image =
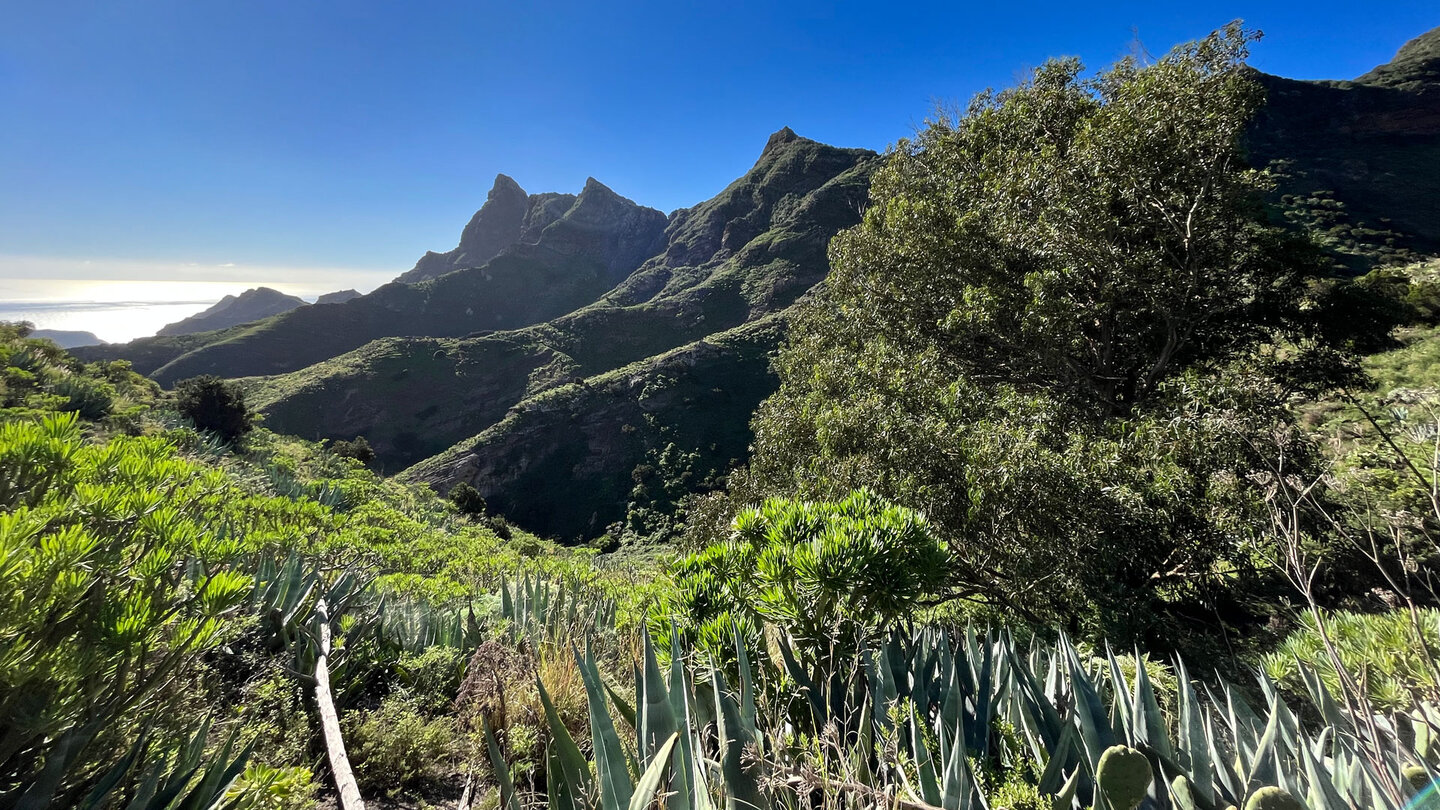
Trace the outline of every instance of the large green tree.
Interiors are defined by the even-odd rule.
[[[737,502],[774,494],[826,499],[863,486],[924,512],[954,547],[951,590],[1035,618],[1066,621],[1076,630],[1174,642],[1189,630],[1256,617],[1254,603],[1273,584],[1253,551],[1264,533],[1264,481],[1275,461],[1304,466],[1308,450],[1287,431],[1287,397],[1334,383],[1347,369],[1312,277],[1316,255],[1308,243],[1269,223],[1261,201],[1269,180],[1245,162],[1244,133],[1264,96],[1244,65],[1251,36],[1234,25],[1146,65],[1130,58],[1088,79],[1077,60],[1049,61],[1017,88],[978,96],[963,115],[940,117],[894,149],[875,179],[863,223],[832,241],[830,277],[793,325],[791,340],[777,361],[782,388],[758,411],[751,472],[731,494]]]

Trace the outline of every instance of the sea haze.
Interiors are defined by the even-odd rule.
[[[266,286],[310,300],[331,289],[264,280],[211,282],[27,279],[0,279],[0,321],[29,321],[38,328],[92,332],[105,342],[122,342],[155,334],[161,327],[201,312],[227,295],[237,295],[248,289]]]

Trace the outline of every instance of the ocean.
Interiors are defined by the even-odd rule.
[[[254,287],[265,286],[310,300],[333,289],[269,281],[230,282],[71,280],[26,278],[22,279],[0,279],[0,321],[30,321],[37,328],[91,332],[105,342],[122,342],[153,335],[162,327],[203,311],[227,295],[236,295]]]

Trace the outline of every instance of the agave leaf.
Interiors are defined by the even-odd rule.
[[[634,788],[624,750],[606,703],[606,690],[594,661],[593,655],[588,646],[583,659],[577,650],[575,654],[587,692],[592,730],[592,742],[603,810],[620,810],[628,805]]]
[[[662,744],[677,733],[677,723],[654,651],[653,642],[648,631],[644,631],[643,636],[644,669],[640,680],[644,700],[640,708],[638,735],[641,741],[643,759],[654,757]]]
[[[509,770],[509,766],[503,757],[488,722],[482,715],[481,722],[493,771],[499,785],[501,797],[506,810],[520,810],[519,802]]]
[[[576,804],[571,781],[566,775],[564,766],[560,760],[554,745],[546,744],[546,796],[550,810],[581,810]],[[460,807],[466,807],[463,797]]]
[[[769,808],[760,790],[755,774],[745,766],[745,747],[753,743],[747,736],[740,718],[740,710],[733,695],[721,685],[718,672],[711,670],[711,678],[717,709],[722,773],[725,781],[727,810],[751,810]]]
[[[1131,691],[1120,669],[1118,661],[1107,642],[1106,649],[1106,663],[1111,684],[1111,724],[1118,734],[1122,735],[1127,744],[1134,745],[1137,739],[1133,725],[1128,697]]]
[[[810,707],[813,720],[817,729],[825,727],[826,711],[824,699],[818,687],[794,657],[788,637],[782,637],[777,645],[781,654],[782,661],[788,674],[795,682],[800,692],[806,697]]]
[[[941,806],[944,810],[982,810],[986,807],[984,798],[978,789],[969,767],[966,749],[964,747],[964,728],[956,728],[952,735],[956,742],[948,753],[943,788]]]
[[[560,767],[550,771],[553,777],[561,774],[574,795],[587,797],[592,789],[592,778],[589,765],[569,731],[562,721],[543,683],[537,676],[536,681],[537,689],[547,720],[550,732],[553,755]]]
[[[1276,784],[1278,767],[1276,745],[1279,732],[1280,716],[1278,712],[1272,712],[1268,721],[1264,732],[1255,749],[1246,778],[1247,794],[1265,786]]]
[[[1175,761],[1175,752],[1171,745],[1164,716],[1161,711],[1141,653],[1137,647],[1135,651],[1136,671],[1132,713],[1135,718],[1135,737],[1137,741],[1155,751],[1162,759]]]
[[[911,740],[920,787],[919,798],[929,805],[940,805],[941,795],[937,765],[925,741],[923,727],[921,718],[916,716],[916,708],[912,702],[910,720]]]
[[[1348,810],[1348,805],[1327,775],[1323,773],[1323,766],[1317,760],[1311,747],[1302,743],[1298,748],[1308,783],[1307,804],[1313,810]]]
[[[745,643],[742,637],[738,621],[732,621],[732,635],[737,650],[740,693],[740,719],[747,733],[757,746],[763,745],[763,740],[758,731],[758,716],[752,679],[752,674]]]
[[[1175,680],[1178,686],[1177,701],[1180,705],[1179,729],[1180,743],[1179,758],[1180,766],[1189,774],[1191,787],[1207,805],[1215,805],[1215,791],[1210,773],[1210,740],[1206,733],[1204,710],[1200,708],[1200,700],[1195,695],[1195,687],[1190,682],[1190,674],[1185,668],[1185,662],[1175,657]]]
[[[1212,713],[1206,712],[1205,717],[1205,739],[1212,772],[1219,781],[1219,785],[1226,801],[1233,805],[1239,805],[1247,794],[1246,786],[1240,774],[1220,746],[1220,736],[1215,733]],[[1204,775],[1196,771],[1191,771],[1198,780]]]
[[[629,803],[629,810],[645,810],[651,803],[664,779],[670,763],[671,755],[679,736],[677,732],[670,735],[640,777]]]
[[[1066,637],[1061,635],[1061,644],[1066,658],[1071,688],[1074,694],[1081,735],[1090,767],[1094,767],[1103,752],[1117,742],[1102,701],[1087,673],[1082,666],[1077,653]]]
[[[1076,760],[1077,729],[1072,725],[1066,725],[1057,744],[1049,753],[1049,758],[1037,783],[1037,789],[1043,795],[1051,795],[1063,789],[1062,783],[1068,781],[1065,777],[1066,767]],[[1073,774],[1070,779],[1076,778]]]
[[[691,806],[699,801],[702,795],[708,803],[708,796],[695,754],[694,731],[691,724],[691,702],[678,631],[672,622],[671,629],[671,648],[669,698],[672,712],[677,721],[679,740],[677,756],[680,760],[673,772],[675,776],[671,783],[672,794],[667,801],[670,810],[691,810]]]
[[[1070,810],[1074,805],[1079,786],[1082,773],[1084,769],[1083,765],[1078,765],[1055,796],[1052,803],[1053,810]]]
[[[973,654],[981,658],[980,668],[976,677],[975,691],[972,698],[973,711],[971,719],[967,726],[967,734],[966,745],[975,756],[984,758],[988,752],[992,714],[992,649],[988,644],[983,653],[976,644]],[[968,640],[973,640],[973,631]]]
[[[638,717],[637,710],[616,691],[609,683],[601,680],[604,692],[608,695],[622,719],[633,730],[638,730]]]

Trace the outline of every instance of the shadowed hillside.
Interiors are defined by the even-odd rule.
[[[1282,178],[1281,190],[1328,220],[1316,221],[1321,230],[1333,229],[1341,244],[1382,256],[1400,247],[1424,254],[1440,251],[1440,98],[1440,31],[1439,27],[1407,43],[1393,60],[1351,81],[1299,81],[1261,74],[1260,78],[1268,92],[1268,104],[1257,123],[1251,147],[1257,161],[1286,160],[1288,177]]]
[[[227,295],[214,305],[201,312],[161,328],[156,334],[162,336],[172,336],[218,330],[267,318],[307,305],[304,300],[267,287],[246,290],[238,296]]]
[[[421,464],[408,475],[446,489],[464,479],[521,519],[567,539],[592,534],[624,516],[634,471],[671,442],[696,457],[689,462],[700,478],[722,473],[746,453],[749,413],[775,385],[768,373],[768,353],[778,344],[784,323],[775,317],[825,276],[826,248],[833,233],[858,221],[876,156],[866,150],[838,149],[807,140],[786,129],[772,136],[753,169],[710,201],[671,214],[663,249],[605,297],[568,315],[523,329],[454,340],[383,341],[296,373],[251,382],[253,397],[273,428],[312,437],[367,437],[390,471],[457,446],[443,458]],[[552,437],[532,444],[538,424],[550,424]],[[540,492],[555,486],[571,493],[560,502]],[[662,400],[664,414],[645,419]],[[554,479],[540,487],[539,469]],[[657,399],[658,391],[685,390]],[[589,414],[574,422],[577,407]]]
[[[592,178],[578,196],[549,195],[555,200],[570,201],[561,214],[533,233],[535,242],[518,242],[482,266],[457,271],[419,284],[390,283],[369,294],[335,305],[303,307],[247,327],[174,339],[161,336],[86,352],[86,359],[130,359],[138,370],[165,384],[204,373],[232,377],[287,373],[337,356],[379,338],[402,336],[460,336],[471,332],[519,327],[556,317],[592,301],[612,287],[658,250],[667,221],[663,213],[631,203]]]

